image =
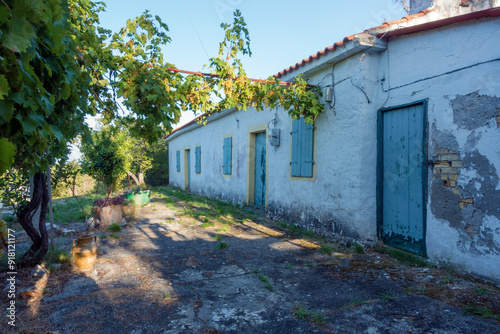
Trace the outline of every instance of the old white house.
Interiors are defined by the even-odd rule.
[[[270,217],[290,222],[326,235],[339,235],[360,240],[382,240],[387,244],[438,260],[448,261],[478,274],[500,280],[500,1],[421,0],[411,2],[413,12],[417,6],[419,11],[406,17],[346,38],[277,74],[283,81],[290,81],[301,72],[311,84],[319,85],[324,91],[326,110],[311,127],[300,119],[293,121],[287,113],[280,109],[261,112],[228,110],[210,117],[205,126],[192,122],[176,130],[169,136],[170,183],[193,192],[234,202],[263,206]]]

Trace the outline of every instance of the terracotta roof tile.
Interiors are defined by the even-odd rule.
[[[312,61],[317,59],[329,53],[334,51],[338,48],[342,47],[348,42],[354,40],[356,34],[345,37],[342,41],[335,42],[332,46],[327,47],[323,50],[321,50],[300,62],[285,69],[274,75],[274,76],[279,78],[293,71],[298,69],[299,67],[304,66]],[[430,9],[425,9],[418,13],[406,16],[400,19],[386,22],[379,26],[365,30],[365,32],[369,30],[373,30],[386,29],[391,26],[398,24],[405,23],[415,18],[425,16],[428,12],[433,11]]]
[[[403,17],[404,18],[386,22],[381,25],[368,29],[363,32],[376,33],[379,38],[412,33],[425,30],[432,29],[446,25],[478,18],[491,16],[492,17],[500,16],[499,12],[499,8],[491,8],[485,10],[457,16],[435,21],[432,21],[403,28],[396,29],[398,25],[405,24],[414,19],[422,17],[433,11],[433,9],[425,9],[417,13]],[[331,46],[325,48],[298,63],[287,68],[274,75],[274,77],[280,78],[285,75],[298,69],[303,66],[328,54],[343,46],[348,42],[353,40],[357,34],[346,37],[341,41],[335,43]]]
[[[176,132],[189,126],[197,122],[197,121],[207,115],[205,113],[201,115],[183,125],[175,129],[163,138],[164,139],[166,139]]]
[[[428,22],[405,28],[389,30],[394,26],[405,24],[412,20],[425,16],[434,10],[428,8],[414,14],[403,17],[403,18],[386,22],[381,25],[363,31],[371,33],[375,32],[379,38],[411,33],[431,29],[458,22],[490,16],[494,17],[499,16],[499,8],[492,8],[480,11],[435,21]],[[354,34],[346,37],[341,41],[335,43],[331,46],[325,48],[298,63],[287,68],[274,75],[276,77],[280,78],[285,75],[298,69],[303,66],[328,54],[343,46],[348,42],[353,40],[357,34]],[[463,3],[468,1],[462,0]]]
[[[352,41],[355,37],[355,35],[351,35],[346,37],[341,41],[335,43],[331,46],[325,48],[325,49],[321,50],[298,63],[289,67],[289,68],[285,69],[274,76],[279,78],[286,74],[298,69],[300,67],[312,62],[329,53],[334,51],[338,48],[344,46],[346,42]]]

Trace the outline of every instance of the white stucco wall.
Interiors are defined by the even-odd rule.
[[[270,215],[317,231],[343,234],[359,238],[376,238],[375,204],[376,200],[375,188],[376,182],[375,168],[376,160],[376,108],[367,103],[367,97],[352,83],[361,87],[372,99],[375,94],[377,75],[377,55],[360,54],[335,65],[335,81],[341,81],[335,88],[336,101],[334,109],[329,109],[316,120],[315,155],[315,177],[297,180],[290,177],[291,117],[282,110],[257,112],[252,109],[245,112],[234,112],[171,140],[169,144],[170,164],[170,183],[184,189],[184,150],[189,147],[191,151],[191,191],[221,198],[243,204],[246,199],[248,168],[248,129],[258,124],[269,123],[269,129],[280,129],[280,147],[274,147],[267,143],[267,162],[268,166],[267,199]],[[233,173],[230,178],[222,175],[223,137],[233,134]],[[312,75],[310,83],[331,84],[331,67]],[[194,147],[200,144],[202,148],[202,174],[194,174]],[[175,152],[181,149],[181,172],[176,172]]]
[[[322,233],[341,235],[362,239],[377,239],[377,174],[377,113],[379,109],[406,104],[426,99],[428,103],[428,161],[436,160],[438,148],[455,151],[464,168],[457,168],[458,179],[453,187],[445,187],[441,178],[436,179],[432,163],[428,167],[427,225],[426,242],[428,255],[434,260],[449,261],[473,272],[500,279],[500,208],[494,208],[500,198],[500,129],[494,116],[475,124],[476,117],[485,117],[481,112],[481,106],[500,103],[500,61],[490,61],[500,57],[500,19],[484,19],[390,39],[386,50],[379,53],[359,53],[334,65],[335,99],[334,110],[327,106],[326,111],[316,119],[315,156],[315,178],[298,180],[290,177],[290,144],[291,118],[282,110],[257,112],[251,109],[244,112],[232,112],[206,125],[169,138],[170,184],[184,188],[184,149],[191,148],[191,191],[243,204],[247,196],[249,127],[269,123],[269,129],[278,128],[281,134],[280,147],[273,147],[267,141],[267,209],[271,217],[288,221]],[[223,137],[233,135],[233,171],[231,177],[223,177],[222,172]],[[332,83],[332,66],[327,66],[309,77],[310,83],[326,87]],[[202,147],[202,174],[196,174],[194,152],[197,145]],[[181,173],[176,172],[175,153],[181,150]],[[300,69],[281,79],[288,82]],[[465,198],[474,200],[472,204],[459,204]],[[473,113],[464,115],[466,108],[470,103]]]

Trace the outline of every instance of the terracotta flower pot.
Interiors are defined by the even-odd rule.
[[[84,271],[92,269],[97,257],[97,251],[96,236],[82,236],[77,239],[74,239],[73,242],[72,254],[76,264],[80,269]]]
[[[104,207],[98,209],[99,219],[101,223],[102,227],[107,227],[112,224],[117,223],[119,223],[118,224],[122,222],[122,205],[120,204],[118,205],[108,205]]]

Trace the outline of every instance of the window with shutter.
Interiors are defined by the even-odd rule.
[[[307,124],[304,118],[299,118],[301,119],[294,120],[292,124],[291,141],[291,176],[296,177],[313,177],[313,168],[314,160],[313,162],[314,142],[314,124]]]
[[[201,173],[201,146],[196,146],[195,149],[195,172],[197,173]]]
[[[224,138],[223,151],[223,174],[226,175],[231,175],[232,169],[232,137],[226,137],[228,138]]]
[[[180,150],[176,151],[176,168],[177,172],[180,172],[180,151],[178,151]]]

